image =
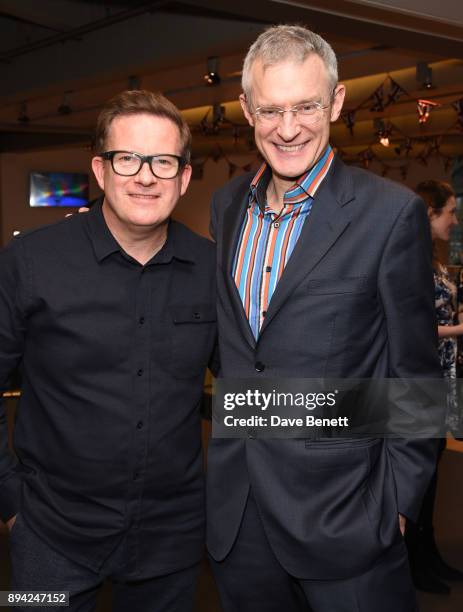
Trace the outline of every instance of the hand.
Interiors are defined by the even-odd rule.
[[[90,210],[88,207],[81,207],[78,209],[78,213],[82,213],[87,212]],[[64,216],[66,217],[70,217],[74,215],[74,213],[69,213]]]
[[[17,515],[15,515],[9,519],[6,523],[9,533],[11,531],[16,521]]]
[[[402,536],[404,536],[405,535],[406,521],[407,520],[405,516],[404,516],[399,513],[399,526]]]

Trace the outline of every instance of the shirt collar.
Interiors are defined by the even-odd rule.
[[[300,203],[309,197],[313,198],[315,194],[329,170],[334,158],[334,153],[329,143],[327,148],[315,165],[297,179],[292,187],[286,191],[284,198],[286,204]],[[266,201],[266,194],[269,182],[272,176],[272,170],[266,161],[261,166],[252,180],[250,187],[250,203],[257,202],[262,211],[265,211]]]
[[[103,196],[94,204],[89,212],[84,214],[93,248],[98,262],[102,261],[107,257],[115,252],[125,253],[122,248],[111,233],[105,221],[102,210]],[[170,219],[169,223],[166,243],[147,265],[152,262],[155,263],[169,263],[173,258],[187,262],[194,263],[196,259],[195,254],[195,248],[192,242],[192,238],[193,234],[183,225]]]

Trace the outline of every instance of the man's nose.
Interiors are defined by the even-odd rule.
[[[136,181],[144,185],[149,185],[157,180],[153,173],[152,173],[150,165],[148,161],[144,161],[139,171],[135,177]]]
[[[287,111],[282,114],[278,128],[278,133],[281,137],[283,139],[288,141],[294,139],[299,133],[301,128],[296,113],[292,111]]]

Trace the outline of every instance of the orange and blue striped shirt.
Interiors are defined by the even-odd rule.
[[[324,154],[314,166],[297,180],[296,184],[285,193],[283,207],[279,213],[275,213],[268,205],[266,199],[266,192],[271,176],[271,169],[266,162],[260,167],[251,184],[248,206],[239,237],[232,272],[246,315],[255,338],[257,338],[272,296],[299,237],[305,220],[309,215],[315,194],[330,167],[335,155],[329,144]]]

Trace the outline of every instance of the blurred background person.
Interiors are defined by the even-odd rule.
[[[444,375],[448,379],[447,422],[450,430],[458,431],[459,413],[455,383],[456,375],[457,337],[463,335],[463,324],[456,321],[456,303],[457,287],[452,281],[446,268],[437,256],[436,240],[449,241],[451,229],[458,225],[455,193],[449,184],[435,180],[428,180],[418,184],[416,191],[427,205],[433,243],[433,264],[435,288],[435,302],[439,341],[438,346],[439,356]],[[434,537],[433,517],[437,488],[438,464],[446,445],[446,441],[443,437],[439,442],[439,454],[435,472],[423,501],[423,505],[417,523],[407,522],[406,539],[413,579],[417,589],[428,592],[444,594],[450,594],[450,586],[444,581],[463,580],[463,572],[450,566],[441,556]]]

